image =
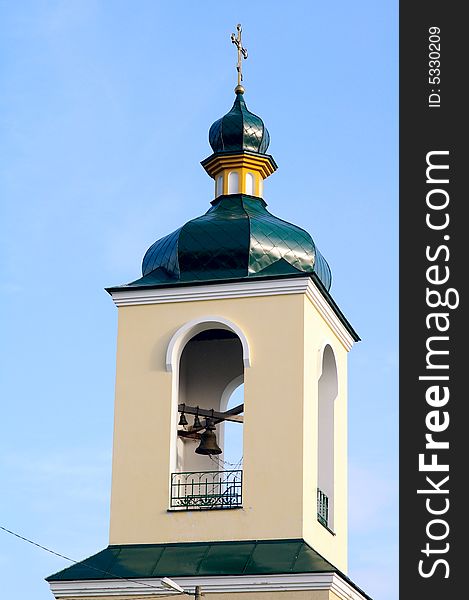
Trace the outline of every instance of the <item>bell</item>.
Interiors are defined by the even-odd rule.
[[[184,411],[183,411],[180,416],[180,418],[178,424],[178,425],[182,426],[186,426],[188,423],[188,422],[185,415]]]
[[[222,452],[217,443],[215,431],[215,427],[210,419],[206,419],[205,431],[201,434],[200,443],[195,452],[202,455],[210,455],[221,454]]]
[[[197,412],[194,418],[193,427],[193,429],[201,429],[202,427],[202,425]]]

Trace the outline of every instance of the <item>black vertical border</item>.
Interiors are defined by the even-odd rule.
[[[469,206],[466,178],[469,169],[466,139],[468,132],[466,111],[469,70],[469,26],[463,17],[464,2],[422,2],[400,2],[400,29],[399,51],[400,169],[400,293],[399,317],[400,321],[400,527],[400,599],[444,600],[468,595],[464,570],[467,523],[464,508],[468,506],[469,472],[469,421],[466,417],[469,400],[466,378],[469,374],[469,328],[466,304],[469,269],[469,220],[465,219],[465,208]],[[449,381],[440,385],[448,385],[450,392],[448,404],[439,411],[448,411],[450,422],[447,430],[433,435],[435,439],[449,441],[449,449],[438,451],[438,463],[449,463],[449,472],[419,472],[418,455],[425,452],[426,414],[433,409],[426,403],[425,392],[430,383],[418,380],[419,375],[430,374],[426,368],[426,343],[429,336],[436,335],[434,328],[427,329],[426,314],[440,311],[449,314],[450,326],[447,332],[449,355],[440,357],[440,362],[449,364]],[[431,187],[426,181],[426,154],[434,150],[449,150],[449,156],[440,160],[449,164],[449,185],[441,185],[449,194],[449,227],[443,231],[432,231],[425,223],[427,211],[426,196]],[[426,287],[441,289],[455,288],[459,295],[459,305],[456,309],[428,308],[426,300]],[[429,27],[440,28],[440,85],[429,84]],[[437,264],[449,267],[450,277],[446,284],[437,286],[428,284],[426,273],[427,267]],[[449,526],[448,536],[440,541],[429,539],[426,531],[430,520],[443,518]],[[448,489],[448,494],[417,494],[418,489],[430,489],[426,475],[438,484],[447,474],[450,480],[439,489]],[[433,263],[425,256],[427,245],[433,257],[439,245],[446,245],[450,251],[448,261],[444,249]],[[428,99],[432,89],[440,90],[441,107],[429,107]],[[426,507],[426,498],[434,509],[446,507],[446,497],[450,503],[448,511],[440,515],[430,515]],[[429,530],[436,536],[445,534],[445,525],[432,524]],[[432,576],[424,577],[419,573],[419,560],[424,560],[421,570]],[[428,542],[432,551],[428,556],[422,552]],[[446,560],[449,568],[443,563],[435,564],[438,559]],[[431,371],[440,376],[444,371]],[[432,452],[427,450],[427,463]]]

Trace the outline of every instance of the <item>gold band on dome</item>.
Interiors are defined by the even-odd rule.
[[[222,170],[228,169],[247,168],[259,172],[264,180],[277,170],[277,165],[271,156],[254,155],[246,153],[234,153],[236,154],[226,155],[215,154],[201,162],[209,177],[215,178]]]

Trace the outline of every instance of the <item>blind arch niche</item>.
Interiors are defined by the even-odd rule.
[[[335,402],[338,392],[338,380],[336,359],[331,346],[327,344],[323,350],[321,375],[318,382],[318,489],[328,497],[328,528],[334,529],[334,498],[335,438]]]

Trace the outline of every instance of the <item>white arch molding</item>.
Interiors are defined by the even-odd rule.
[[[226,387],[222,394],[220,402],[220,409],[222,413],[227,410],[228,403],[232,394],[238,387],[244,383],[244,375],[239,375],[230,382]]]
[[[251,367],[251,355],[248,341],[245,335],[239,326],[235,323],[223,317],[210,315],[191,320],[178,329],[172,337],[168,345],[166,355],[166,370],[169,372],[175,372],[177,368],[182,351],[189,340],[200,332],[210,329],[221,329],[230,331],[237,335],[242,345],[243,359],[243,364],[245,368]]]
[[[244,374],[235,377],[232,381],[230,381],[227,385],[225,389],[222,394],[220,402],[220,411],[224,412],[228,409],[228,405],[231,397],[235,390],[239,387],[244,384]],[[225,422],[221,422],[219,429],[219,436],[220,444],[225,452]]]
[[[324,338],[318,350],[317,359],[317,363],[318,379],[320,378],[323,372],[324,360],[324,353],[327,347],[330,347],[336,364],[337,366],[336,352],[333,343],[330,338]]]

